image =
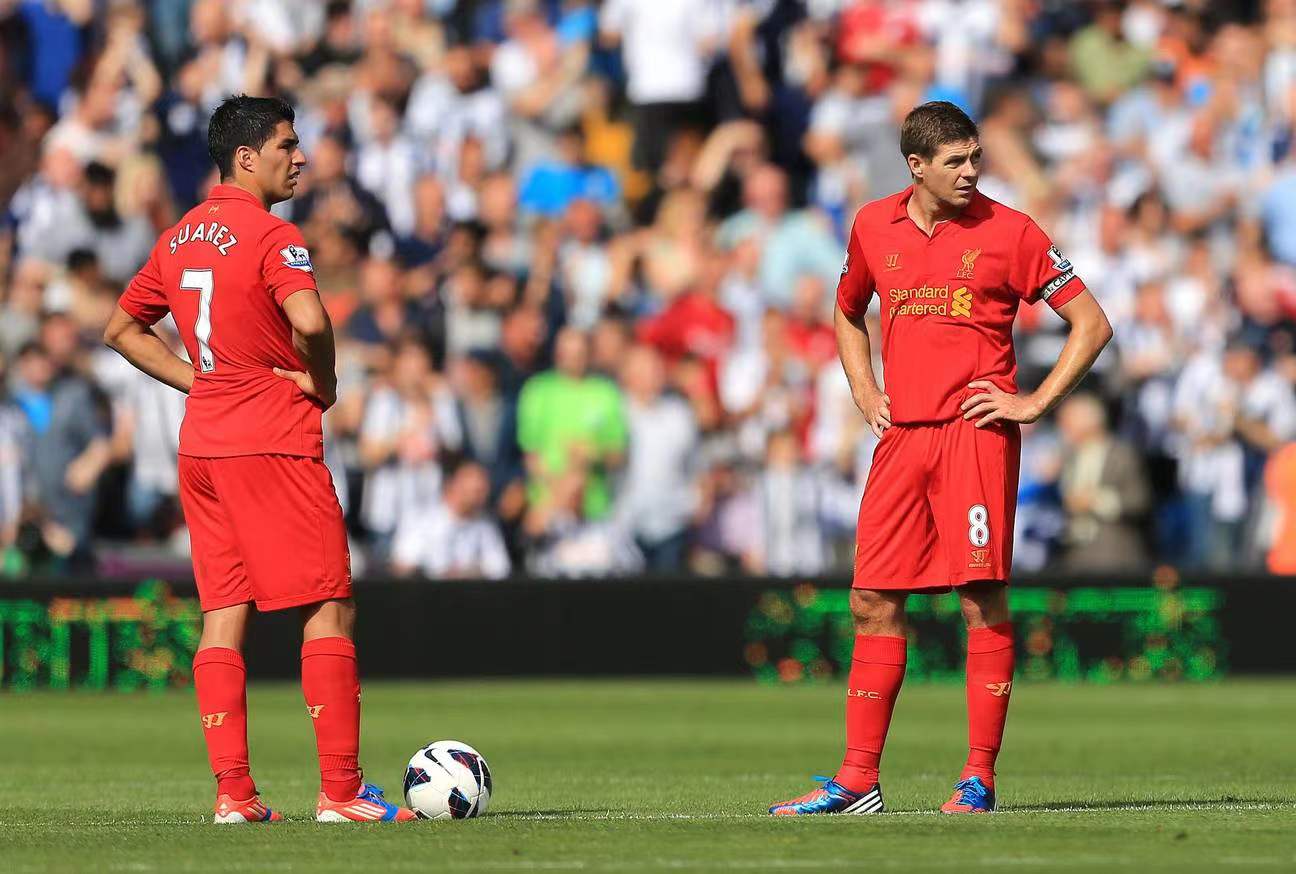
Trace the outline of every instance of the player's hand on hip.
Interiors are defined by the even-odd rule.
[[[857,406],[863,414],[874,435],[880,439],[886,429],[892,426],[890,407],[891,400],[884,392],[874,390],[862,392],[854,398]]]
[[[1008,393],[1003,391],[987,380],[977,380],[968,384],[968,388],[981,390],[962,401],[961,408],[965,420],[976,419],[975,426],[980,429],[996,421],[1027,423],[1035,422],[1041,415],[1038,405],[1032,396]]]
[[[319,404],[326,410],[336,402],[336,389],[323,390],[316,386],[313,378],[309,373],[304,371],[286,370],[276,367],[272,371],[277,376],[295,383],[304,394]]]

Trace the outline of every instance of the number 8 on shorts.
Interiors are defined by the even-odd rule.
[[[968,537],[971,544],[975,547],[984,547],[988,544],[990,537],[987,509],[984,504],[974,504],[969,508],[968,515],[969,528]]]

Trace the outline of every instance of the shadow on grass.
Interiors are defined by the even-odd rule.
[[[524,820],[533,819],[580,819],[595,816],[615,816],[624,812],[607,808],[566,808],[562,809],[519,810],[492,812],[485,814],[491,818]]]

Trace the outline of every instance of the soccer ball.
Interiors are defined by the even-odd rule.
[[[445,819],[464,819],[478,816],[487,810],[492,792],[492,776],[485,759],[472,747],[459,741],[442,740],[420,749],[410,760],[404,778],[404,791],[407,804],[420,818],[436,820]]]

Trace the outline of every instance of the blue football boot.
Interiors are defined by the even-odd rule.
[[[833,780],[825,777],[815,777],[824,784],[799,798],[777,803],[769,808],[769,814],[777,816],[787,816],[825,814],[858,814],[881,813],[884,809],[880,785],[875,783],[866,793],[855,793]]]
[[[988,813],[994,811],[996,802],[994,789],[984,783],[980,777],[973,776],[956,782],[951,798],[940,809],[942,813],[954,814],[975,813]]]

